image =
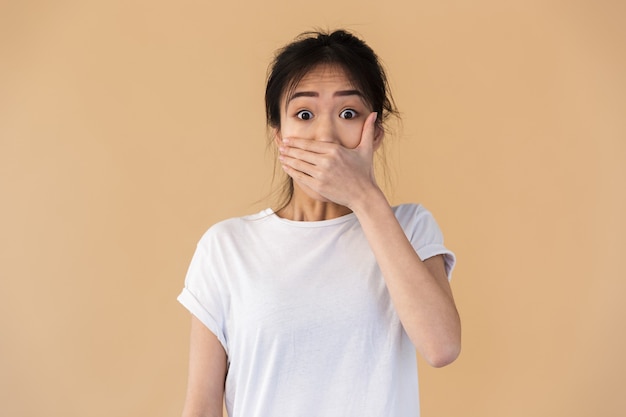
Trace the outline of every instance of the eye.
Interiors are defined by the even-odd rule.
[[[347,110],[343,110],[340,114],[340,117],[346,119],[351,119],[356,117],[357,115],[356,111],[355,111],[351,109],[345,109]]]
[[[310,111],[306,110],[302,110],[296,113],[296,117],[297,117],[303,120],[310,120],[313,116],[313,115]]]

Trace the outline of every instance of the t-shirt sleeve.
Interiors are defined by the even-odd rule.
[[[194,254],[187,272],[184,288],[178,297],[178,301],[207,327],[211,332],[215,334],[228,354],[228,340],[225,323],[224,289],[218,279],[215,268],[215,262],[211,262],[210,255],[203,238],[199,243]]]
[[[444,246],[443,234],[439,226],[431,213],[422,206],[418,205],[407,205],[398,207],[396,214],[404,229],[407,236],[421,260],[425,260],[437,255],[443,255],[448,281],[452,276],[452,272],[456,263],[456,258],[455,254]]]

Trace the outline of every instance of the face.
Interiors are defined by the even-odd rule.
[[[353,86],[344,70],[336,66],[324,65],[319,65],[305,75],[288,97],[283,97],[281,109],[281,129],[275,133],[278,140],[284,137],[290,138],[300,138],[338,143],[347,148],[355,148],[360,142],[363,126],[366,119],[371,112],[371,107],[365,102],[361,93]]]

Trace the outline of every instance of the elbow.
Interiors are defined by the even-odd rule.
[[[460,340],[459,342],[453,342],[442,344],[436,347],[427,352],[423,355],[427,363],[434,368],[441,368],[446,366],[450,364],[456,360],[460,354],[461,348]]]

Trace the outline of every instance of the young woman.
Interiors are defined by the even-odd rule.
[[[266,113],[278,159],[288,177],[286,203],[258,214],[224,221],[210,228],[197,245],[179,300],[192,314],[189,384],[183,416],[221,416],[223,398],[230,417],[291,417],[322,416],[361,417],[406,417],[419,415],[416,349],[431,366],[440,367],[453,362],[460,352],[460,322],[448,281],[454,264],[454,255],[444,247],[441,232],[430,213],[415,203],[391,207],[374,179],[373,156],[383,142],[386,118],[395,113],[385,74],[374,52],[360,39],[342,30],[329,33],[305,33],[280,51],[271,66],[266,89]]]

